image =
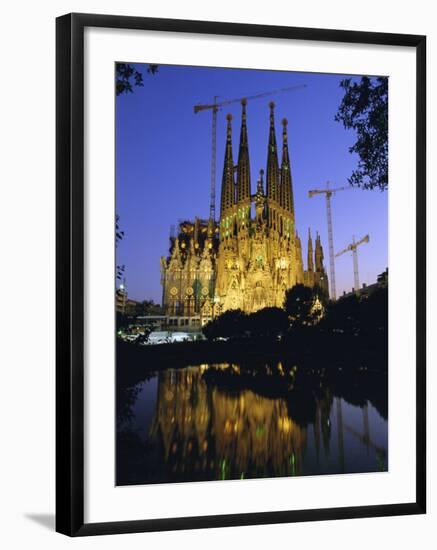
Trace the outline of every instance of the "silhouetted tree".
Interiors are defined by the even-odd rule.
[[[335,302],[330,302],[326,309],[325,317],[323,321],[323,326],[329,329],[339,331],[350,334],[357,334],[361,327],[361,307],[360,300],[356,294],[352,294],[341,298]]]
[[[116,95],[118,96],[124,93],[133,93],[133,86],[143,86],[143,76],[141,72],[132,65],[124,63],[116,63]],[[155,74],[158,70],[158,65],[154,64],[149,64],[147,70],[148,74]]]
[[[141,333],[139,333],[138,337],[135,341],[135,344],[139,345],[143,345],[147,343],[150,335],[153,330],[153,326],[149,325],[145,325],[147,326],[144,326]]]
[[[313,288],[313,292],[314,296],[318,298],[323,306],[324,307],[326,307],[329,301],[329,293],[328,289],[323,288],[316,284]]]
[[[129,320],[127,316],[122,313],[118,311],[116,313],[116,331],[128,329],[127,328],[129,324]]]
[[[367,299],[362,301],[362,328],[369,332],[378,332],[383,333],[388,330],[388,288],[379,288],[371,294]]]
[[[115,244],[117,249],[118,244],[124,237],[124,231],[121,230],[120,225],[119,216],[117,213],[115,223]],[[121,265],[117,264],[116,267],[116,279],[118,280],[122,280],[124,274],[125,268],[125,264]]]
[[[334,120],[344,123],[343,124],[346,129],[356,130],[357,140],[348,150],[352,153],[356,153],[359,157],[358,166],[349,179],[351,185],[367,189],[379,188],[384,191],[388,185],[388,79],[384,77],[370,78],[364,75],[358,83],[350,78],[342,80],[340,86],[344,89],[345,93]]]
[[[162,309],[160,305],[152,300],[144,300],[139,304],[138,309],[138,315],[147,315],[160,314],[162,313]]]
[[[285,292],[284,307],[286,313],[293,327],[300,326],[307,324],[312,324],[314,321],[312,310],[317,294],[315,290],[302,284],[298,284]]]
[[[276,337],[287,330],[289,326],[289,322],[287,314],[283,309],[275,307],[268,307],[257,311],[250,315],[249,315],[247,320],[248,328],[252,336],[257,336]]]
[[[226,338],[232,338],[244,336],[248,328],[246,314],[239,309],[228,310],[205,325],[202,329],[202,331],[206,338],[213,339],[221,337]]]
[[[357,335],[364,331],[369,334],[384,334],[388,329],[388,288],[378,288],[368,295],[361,295],[353,294],[341,298],[335,302],[331,302],[327,305],[325,317],[322,322],[322,326],[330,330],[337,330],[348,334]]]

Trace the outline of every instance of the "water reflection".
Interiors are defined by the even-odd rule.
[[[240,365],[206,365],[161,371],[151,379],[124,390],[119,397],[119,414],[117,464],[117,484],[126,484],[252,478],[387,470],[387,423],[366,397],[355,398],[359,405],[353,405],[344,399],[333,381],[327,382],[320,371],[302,375],[296,367],[286,367],[280,363],[253,371]]]

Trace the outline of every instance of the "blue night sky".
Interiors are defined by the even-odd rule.
[[[133,94],[124,94],[116,98],[116,208],[125,237],[117,247],[117,264],[125,264],[126,283],[129,297],[139,300],[152,299],[160,303],[161,296],[159,257],[168,253],[170,225],[176,225],[179,219],[207,218],[209,213],[211,141],[211,111],[193,114],[193,105],[201,103],[211,103],[216,94],[222,100],[254,95],[263,92],[306,83],[307,88],[249,101],[247,108],[247,119],[253,193],[260,168],[266,167],[269,120],[268,101],[275,101],[276,130],[279,150],[282,146],[282,118],[287,117],[295,203],[296,225],[302,240],[304,265],[306,260],[308,226],[314,235],[319,230],[324,250],[326,268],[329,274],[326,205],[324,197],[307,198],[309,189],[324,188],[328,179],[334,187],[348,186],[347,179],[357,164],[357,157],[347,151],[354,141],[355,134],[333,120],[344,93],[338,85],[344,76],[338,75],[174,66],[161,66],[155,75],[146,74],[147,65],[135,65],[144,74],[144,87],[135,87]],[[353,234],[358,239],[369,232],[370,242],[359,247],[360,283],[371,284],[388,265],[388,192],[351,189],[337,194],[332,198],[335,253],[341,250],[351,242]],[[224,155],[226,114],[233,114],[233,137],[234,161],[237,161],[241,110],[240,103],[227,106],[218,114],[217,137],[217,183],[216,194],[219,198]],[[353,287],[352,255],[348,253],[336,259],[337,296]],[[218,199],[215,212],[220,212]]]

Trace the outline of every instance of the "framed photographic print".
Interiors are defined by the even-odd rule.
[[[421,36],[69,13],[57,19],[57,531],[73,536],[425,513],[425,37]]]

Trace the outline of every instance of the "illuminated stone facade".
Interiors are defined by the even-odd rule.
[[[161,258],[161,281],[163,289],[163,305],[167,316],[171,317],[178,316],[188,318],[199,317],[204,322],[212,318],[213,314],[218,246],[218,227],[214,222],[201,220],[197,218],[194,222],[186,221],[179,224],[177,235],[170,238],[170,256]]]
[[[230,309],[240,309],[248,313],[267,307],[282,307],[286,290],[299,283],[312,287],[318,285],[328,294],[328,280],[323,263],[323,251],[319,235],[316,236],[314,250],[310,230],[308,234],[308,254],[306,271],[303,263],[301,242],[296,229],[292,177],[288,146],[287,119],[282,120],[282,154],[279,162],[275,131],[274,104],[270,102],[270,121],[266,172],[261,170],[256,186],[256,192],[252,194],[246,114],[246,102],[243,100],[238,160],[235,166],[233,157],[231,115],[227,116],[227,132],[221,194],[219,223],[197,219],[193,222],[181,222],[177,234],[171,240],[169,257],[161,259],[161,268],[163,291],[163,304],[168,315],[198,316],[202,323],[214,316]]]

